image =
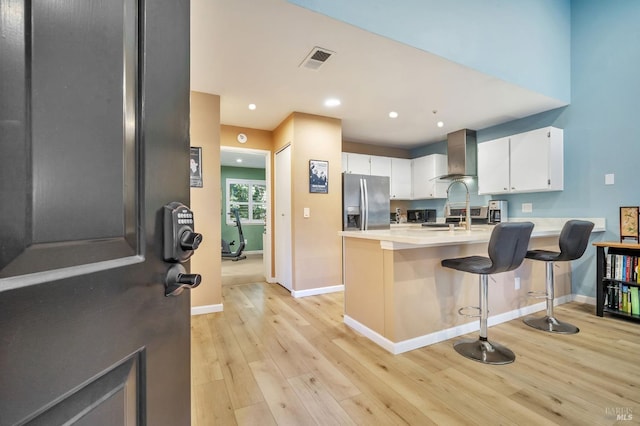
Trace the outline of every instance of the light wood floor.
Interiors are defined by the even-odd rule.
[[[516,353],[516,363],[500,366],[488,366],[461,357],[452,349],[453,340],[393,356],[342,323],[343,295],[339,293],[295,299],[277,284],[254,283],[223,286],[224,312],[192,317],[192,422],[194,426],[217,425],[432,425],[542,425],[546,424],[605,425],[616,423],[616,415],[627,416],[617,424],[640,424],[640,324],[595,315],[593,306],[571,303],[556,308],[556,316],[581,327],[577,335],[554,335],[534,330],[516,320],[489,328],[489,338],[506,345]]]
[[[248,253],[245,260],[234,261],[228,258],[223,258],[221,265],[221,282],[222,286],[237,284],[244,284],[259,281],[264,281],[265,279],[262,253]]]

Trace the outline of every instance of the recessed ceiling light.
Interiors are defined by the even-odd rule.
[[[396,111],[393,111],[389,112],[388,116],[391,118],[396,118],[398,117],[398,113]]]
[[[241,163],[244,161],[240,158],[237,158],[236,161],[237,163]]]
[[[330,98],[326,100],[325,99],[324,105],[328,107],[335,107],[341,105],[341,101],[339,99],[335,98]]]
[[[250,110],[254,110],[256,109],[256,105],[252,103],[248,105],[248,107]]]
[[[444,125],[445,124],[441,121],[438,121],[437,123],[437,127],[442,128]]]

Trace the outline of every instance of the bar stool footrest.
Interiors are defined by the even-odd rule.
[[[554,316],[545,316],[540,318],[530,317],[526,318],[522,321],[529,326],[544,331],[561,334],[575,334],[579,332],[579,328],[571,324],[557,320]]]
[[[527,293],[529,297],[541,299],[545,299],[548,297],[548,293],[547,292],[537,291],[528,291]]]
[[[461,355],[472,360],[480,362],[485,364],[498,365],[513,363],[515,359],[515,355],[511,350],[500,344],[483,339],[466,339],[458,341],[454,345],[454,349]]]
[[[458,309],[458,314],[462,316],[473,318],[480,317],[481,309],[480,307],[474,306],[467,306]],[[466,310],[472,310],[477,312],[477,314],[472,314],[463,312]]]

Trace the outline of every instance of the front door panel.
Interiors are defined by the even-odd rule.
[[[189,85],[189,3],[185,0],[138,1],[62,0],[48,2],[4,1],[0,2],[0,52],[0,238],[0,425],[24,424],[159,425],[189,424],[189,291],[177,297],[165,297],[164,279],[171,264],[162,257],[162,208],[173,200],[189,205],[188,149]]]

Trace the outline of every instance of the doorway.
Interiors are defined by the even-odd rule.
[[[240,260],[233,260],[229,258],[223,258],[221,266],[221,285],[241,284],[259,281],[272,282],[271,261],[271,196],[270,192],[271,184],[271,152],[266,150],[221,146],[220,163],[221,167],[222,205],[221,233],[224,240],[228,243],[235,242],[230,248],[236,251],[240,243],[238,230],[234,219],[229,216],[231,205],[239,206],[230,199],[230,193],[236,184],[247,190],[248,194],[260,194],[262,190],[266,190],[266,195],[262,203],[248,195],[245,200],[248,204],[240,206],[240,220],[246,245],[243,255],[247,258]]]

